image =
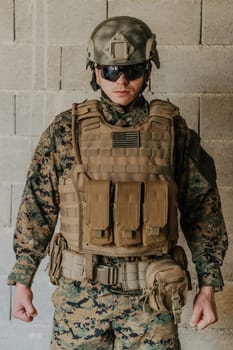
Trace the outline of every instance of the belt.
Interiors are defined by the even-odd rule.
[[[100,264],[96,263],[94,264],[93,281],[98,282],[105,285],[113,287],[116,292],[119,289],[123,291],[137,290],[145,288],[145,280],[146,270],[152,259],[146,258],[145,260],[116,262],[114,265],[106,264]],[[85,256],[69,250],[63,250],[62,269],[62,275],[66,278],[78,281],[81,281],[87,277],[85,269]]]

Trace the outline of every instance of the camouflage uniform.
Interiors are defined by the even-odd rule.
[[[62,278],[59,286],[54,293],[53,298],[55,309],[52,343],[52,349],[90,349],[94,346],[98,349],[141,349],[176,350],[180,349],[177,334],[177,327],[173,324],[172,314],[160,314],[155,316],[151,310],[140,301],[140,295],[125,295],[112,290],[106,286],[89,282],[85,285]],[[175,116],[175,179],[178,186],[178,194],[179,208],[181,215],[181,225],[191,251],[196,268],[200,286],[211,285],[217,290],[221,289],[223,285],[220,269],[227,247],[227,238],[218,191],[216,185],[215,170],[213,161],[199,145],[199,139],[196,133],[187,128],[183,117]],[[37,147],[29,170],[17,221],[14,239],[14,247],[16,255],[16,262],[9,277],[8,284],[13,285],[17,282],[30,286],[41,259],[46,255],[47,247],[53,235],[59,212],[59,196],[58,187],[59,177],[70,172],[74,161],[71,136],[71,111],[69,110],[57,116],[54,121],[43,134]],[[126,114],[123,107],[102,98],[101,103],[104,116],[109,123],[125,126],[135,124],[147,117],[148,109],[148,103],[140,95]]]

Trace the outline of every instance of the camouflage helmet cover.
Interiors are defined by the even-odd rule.
[[[95,63],[101,65],[130,65],[145,62],[151,59],[159,69],[160,65],[159,58],[156,46],[156,36],[151,31],[149,27],[142,21],[136,18],[127,16],[119,16],[110,18],[100,23],[94,30],[89,41],[87,50],[88,54],[87,61],[87,67]]]

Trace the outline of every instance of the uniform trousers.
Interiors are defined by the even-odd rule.
[[[149,305],[145,304],[139,295],[128,295],[112,292],[109,286],[88,282],[84,285],[83,283],[72,281],[62,278],[58,287],[53,294],[52,299],[55,309],[53,325],[53,332],[51,342],[51,350],[113,350],[124,350],[128,349],[143,350],[180,350],[177,328],[173,321],[173,317],[171,313],[156,314],[150,309]]]

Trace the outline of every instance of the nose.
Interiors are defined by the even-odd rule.
[[[119,84],[126,85],[128,84],[128,81],[124,73],[121,73],[118,79],[117,80],[118,85]]]

